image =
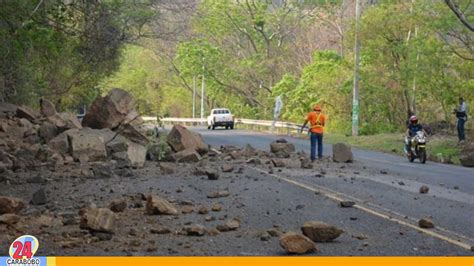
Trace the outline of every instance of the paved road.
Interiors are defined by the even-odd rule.
[[[382,220],[388,220],[418,231],[417,222],[421,217],[430,217],[436,223],[436,229],[429,232],[422,232],[429,234],[433,232],[435,237],[451,244],[462,243],[458,245],[467,249],[474,243],[474,169],[460,167],[429,162],[425,165],[417,163],[409,163],[405,158],[394,155],[355,149],[354,154],[356,162],[346,167],[341,165],[344,169],[326,173],[323,178],[319,178],[298,169],[285,169],[278,173],[271,175],[275,178],[286,182],[288,186],[296,186],[308,190],[323,192],[327,197],[338,200],[345,199],[355,200],[362,210]],[[258,149],[269,150],[269,143],[283,136],[239,130],[228,131],[224,130],[211,131],[203,128],[192,128],[192,130],[202,134],[206,142],[217,147],[221,145],[233,145],[243,147],[248,144]],[[309,144],[307,140],[284,137],[296,146],[297,150],[303,150],[307,151]],[[430,189],[428,194],[418,194],[420,185],[427,185]],[[313,172],[323,171],[325,163],[318,163]],[[330,145],[325,145],[325,157],[332,153]],[[255,167],[263,172],[269,170],[262,167]]]

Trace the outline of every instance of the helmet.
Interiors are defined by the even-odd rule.
[[[412,115],[409,120],[410,120],[411,123],[416,124],[418,122],[418,118],[414,115]]]
[[[321,111],[321,106],[319,105],[314,105],[313,110],[316,111]]]

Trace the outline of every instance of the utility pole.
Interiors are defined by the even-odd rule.
[[[204,63],[205,57],[202,57],[202,80],[201,97],[201,120],[205,119],[204,118],[204,99],[205,93],[204,95],[205,89],[205,67]]]
[[[206,76],[202,75],[202,80],[201,97],[201,120],[204,119],[204,99],[205,83],[205,77]]]
[[[360,0],[356,0],[355,11],[355,22],[356,26],[355,31],[355,41],[354,52],[355,60],[354,71],[353,92],[352,115],[352,136],[357,136],[359,133],[359,109],[360,111],[359,102],[359,78],[360,56],[360,51],[359,28],[359,24],[361,13]]]
[[[193,100],[192,107],[192,118],[195,118],[195,108],[196,92],[196,76],[194,76],[193,79],[193,95],[192,102]]]

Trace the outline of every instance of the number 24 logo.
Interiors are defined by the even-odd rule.
[[[9,254],[10,252],[10,257],[14,259],[21,259],[25,258],[28,259],[32,258],[38,249],[39,245],[39,243],[36,237],[29,235],[25,235],[18,238],[14,241],[10,247]]]

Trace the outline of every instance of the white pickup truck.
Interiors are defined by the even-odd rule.
[[[233,129],[234,127],[234,118],[229,109],[223,108],[218,108],[216,109],[212,109],[210,115],[209,117],[208,115],[207,121],[208,129],[212,129],[213,130],[217,127],[224,127],[227,129]]]

